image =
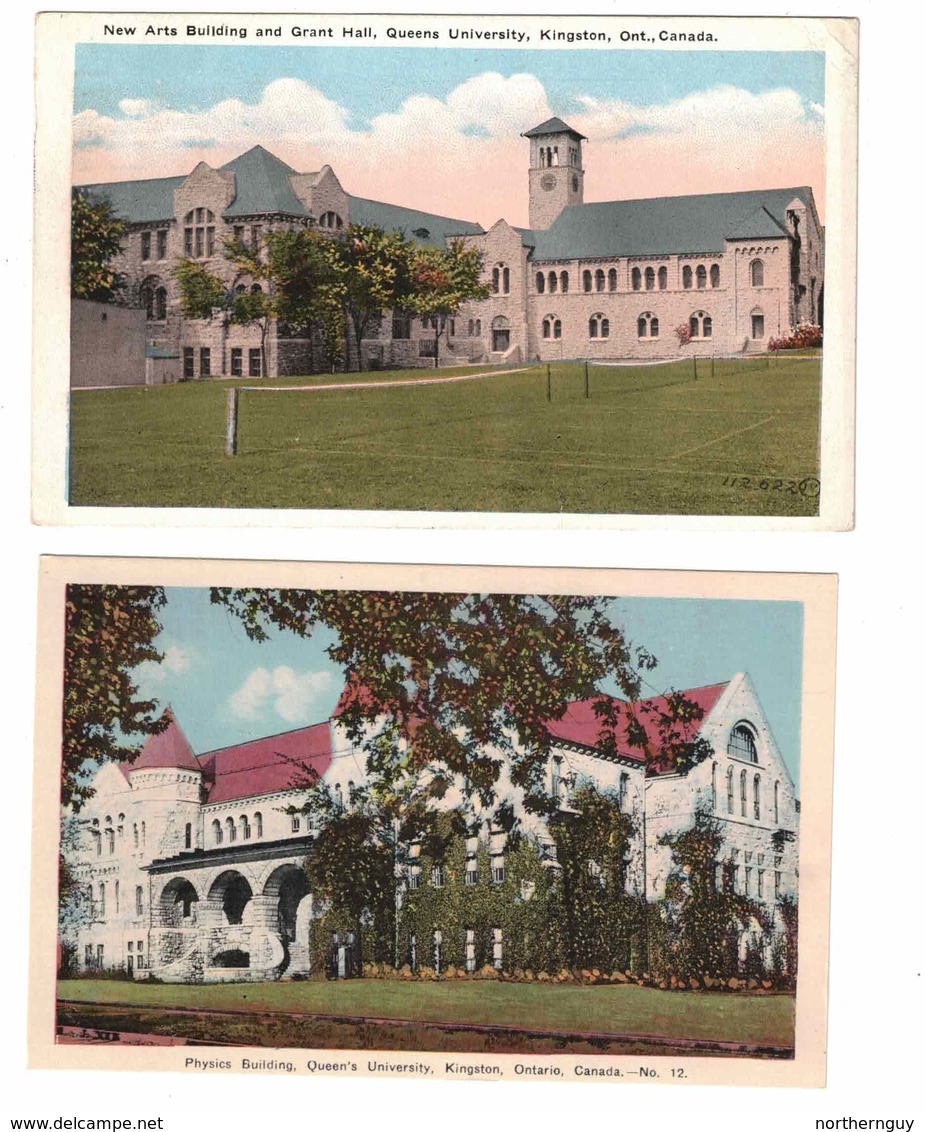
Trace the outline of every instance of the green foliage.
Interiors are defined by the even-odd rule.
[[[436,326],[435,347],[435,368],[439,363],[439,340],[445,328],[447,318],[453,316],[464,302],[485,300],[490,294],[489,284],[481,282],[482,256],[478,250],[458,239],[452,241],[447,248],[424,247],[416,248],[411,252],[411,290],[405,306],[420,316],[433,318]]]
[[[311,228],[270,233],[266,238],[267,277],[272,280],[277,297],[276,318],[292,332],[298,332],[311,339],[316,332],[321,335],[328,358],[333,361],[342,357],[345,328],[344,310],[345,290],[344,269],[338,255],[336,244]]]
[[[125,223],[116,218],[108,201],[92,199],[82,192],[75,192],[72,197],[71,212],[71,294],[75,298],[107,302],[112,301],[122,287],[122,280],[112,268],[111,261],[122,250],[121,241],[126,229]]]
[[[78,811],[92,792],[90,780],[94,767],[111,760],[131,761],[140,749],[125,742],[135,736],[147,736],[163,730],[167,721],[153,718],[157,702],[139,698],[133,670],[144,661],[157,662],[163,658],[153,642],[162,627],[156,618],[166,601],[162,588],[73,584],[67,587],[65,601],[65,647],[61,793],[63,806]]]
[[[210,319],[215,309],[223,309],[227,304],[227,295],[225,286],[221,278],[200,263],[187,259],[180,259],[171,271],[178,284],[181,309],[184,317],[191,319]]]

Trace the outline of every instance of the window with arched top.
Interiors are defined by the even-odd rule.
[[[550,271],[548,274],[548,290],[551,294],[557,292],[558,288],[558,274],[554,271]]]
[[[236,841],[236,832],[237,834],[235,823],[232,817],[227,817],[225,825],[229,843]]]
[[[507,294],[510,292],[510,271],[509,267],[505,266],[502,269],[502,280],[501,278],[502,293]]]
[[[566,293],[569,291],[569,273],[564,270],[560,272],[559,281],[560,293]]]
[[[764,286],[764,266],[763,261],[759,259],[751,260],[750,267],[750,279],[752,287],[760,287]]]
[[[753,811],[755,820],[760,820],[761,816],[761,792],[760,775],[755,774],[753,781]]]
[[[597,269],[595,273],[595,290],[598,292],[603,292],[605,288],[606,277],[603,269]]]
[[[110,855],[114,854],[115,846],[115,835],[112,829],[106,829],[107,850]]]
[[[339,214],[332,210],[329,210],[322,214],[318,222],[320,227],[328,229],[341,229],[343,226],[343,221]]]
[[[212,823],[213,845],[221,845],[223,841],[223,832],[221,823],[218,819],[214,819]]]
[[[727,771],[726,779],[727,795],[727,812],[731,814],[734,810],[734,772],[731,766]]]
[[[692,269],[689,265],[685,265],[682,270],[682,285],[684,289],[691,289],[693,284],[693,274]]]
[[[481,321],[480,319],[477,319],[475,325],[475,336],[480,337],[482,332]]]
[[[651,311],[645,311],[637,318],[637,336],[640,338],[657,338],[659,335],[659,320]]]
[[[492,268],[491,283],[491,290],[492,294],[497,294],[500,290],[500,268],[496,266]]]
[[[545,285],[546,281],[544,272],[537,272],[535,279],[537,293],[541,294],[545,292]],[[471,319],[470,324],[471,326]]]
[[[698,265],[696,272],[696,277],[697,289],[705,289],[707,282],[707,272],[704,265]]]
[[[710,268],[710,284],[711,288],[716,288],[720,286],[720,265],[715,263]]]
[[[192,848],[192,823],[185,823],[184,842],[184,847],[188,849]]]
[[[215,235],[214,216],[211,210],[204,208],[196,208],[188,212],[184,219],[184,257],[189,258],[207,258],[213,256],[215,251],[214,240]]]
[[[263,820],[262,813],[258,811],[254,815],[255,837],[259,839],[263,836]]]
[[[745,723],[738,723],[732,729],[727,746],[727,753],[734,757],[757,764],[758,758],[757,745],[755,735],[751,727]]]
[[[778,780],[774,784],[773,798],[774,814],[774,820],[775,824],[779,824],[780,820],[780,784]]]
[[[642,275],[641,270],[637,267],[633,267],[631,274],[631,286],[634,291],[638,291],[642,289]]]
[[[740,775],[740,813],[742,817],[747,817],[747,773],[744,769]]]
[[[553,315],[546,315],[542,322],[542,337],[545,339],[560,339],[562,331],[561,320]]]
[[[249,819],[247,815],[242,815],[240,819],[240,824],[243,840],[249,840],[251,835],[251,828]]]
[[[651,291],[655,289],[655,270],[651,267],[645,268],[645,288],[647,291]]]
[[[615,268],[610,268],[607,275],[608,287],[608,291],[613,292],[617,291],[618,281],[617,272]]]
[[[703,311],[696,311],[689,318],[690,338],[708,338],[712,337],[712,318]]]
[[[668,270],[666,266],[661,266],[658,271],[658,286],[659,290],[666,290],[668,285]]]
[[[343,791],[341,785],[339,784],[335,784],[334,791],[335,798],[338,808],[343,808]]]
[[[593,286],[593,280],[592,271],[585,269],[582,274],[582,290],[586,293],[591,293]]]
[[[133,847],[138,850],[139,844],[139,832],[137,823],[133,823]]]
[[[609,337],[609,319],[605,317],[602,313],[598,312],[591,316],[589,320],[589,338],[596,338],[605,339]]]

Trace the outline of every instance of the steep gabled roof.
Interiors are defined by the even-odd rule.
[[[182,176],[75,186],[76,190],[93,200],[104,199],[108,200],[115,216],[126,222],[147,223],[171,220],[175,215],[174,192],[187,178]]]
[[[289,177],[297,171],[258,144],[245,153],[221,166],[222,171],[235,173],[236,196],[224,213],[226,217],[260,214],[281,213],[289,215],[308,216],[308,212],[292,190]]]
[[[525,138],[530,138],[565,133],[579,140],[587,140],[585,136],[572,128],[560,118],[554,116],[528,131],[524,132],[521,136]]]
[[[535,232],[536,243],[532,255],[534,260],[553,260],[695,253],[722,253],[726,238],[780,238],[787,235],[785,224],[787,207],[796,196],[808,202],[812,197],[811,189],[804,187],[591,203],[565,207],[548,230]],[[743,231],[746,236],[733,236]]]
[[[600,699],[590,699],[571,703],[562,719],[548,724],[548,730],[553,737],[564,743],[573,744],[593,750],[600,746],[604,724],[593,709]],[[640,702],[637,706],[636,715],[656,750],[659,742],[655,717],[658,713],[668,711],[667,697],[659,696]],[[703,710],[703,723],[728,685],[728,681],[695,689],[684,690],[685,697]],[[627,713],[621,711],[617,726],[617,750],[620,755],[641,764],[645,761],[644,753],[637,747],[630,746],[628,740]],[[671,767],[651,768],[655,773],[670,773]],[[697,725],[691,738],[701,729]],[[623,706],[624,701],[615,700]]]
[[[313,775],[324,775],[331,763],[332,754],[330,724],[324,722],[220,749],[201,756],[198,762],[207,784],[207,803],[227,802],[311,786]]]
[[[180,769],[200,771],[200,766],[185,735],[168,707],[162,715],[169,721],[166,729],[160,733],[149,737],[146,741],[137,759],[132,763],[123,765],[128,775],[137,770],[159,768]]]
[[[484,229],[477,223],[442,216],[400,206],[349,195],[350,221],[357,224],[379,227],[387,231],[401,231],[409,239],[419,244],[444,248],[447,239],[453,236],[474,235],[484,234]]]

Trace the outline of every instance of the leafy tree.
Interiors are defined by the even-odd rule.
[[[448,248],[421,247],[414,250],[411,261],[412,291],[407,303],[408,307],[419,315],[433,320],[435,331],[434,366],[439,366],[439,342],[449,318],[455,316],[463,302],[486,299],[490,293],[490,287],[481,281],[482,257],[478,250],[457,239],[452,241]]]
[[[371,726],[385,717],[394,724],[398,743],[373,755],[371,774],[418,773],[436,765],[463,777],[484,805],[493,805],[502,770],[524,791],[527,807],[548,814],[556,804],[547,797],[546,772],[553,741],[548,724],[563,717],[571,700],[595,698],[601,729],[599,745],[605,755],[627,745],[641,749],[649,766],[661,766],[673,758],[686,768],[706,756],[711,747],[696,736],[696,723],[704,711],[677,693],[646,718],[642,674],[657,663],[647,651],[633,646],[612,619],[610,599],[579,596],[229,589],[212,590],[212,600],[238,616],[251,640],[264,640],[271,625],[307,638],[321,625],[333,630],[336,640],[327,653],[344,671],[346,684],[340,718],[353,742],[366,743]],[[603,684],[613,681],[628,702],[621,704],[603,694]]]
[[[414,291],[411,270],[415,246],[400,233],[384,231],[379,227],[351,224],[335,244],[345,288],[344,309],[353,330],[358,370],[363,368],[361,345],[373,320],[379,318],[383,310],[406,308]]]
[[[71,293],[74,298],[111,302],[122,287],[122,278],[112,269],[111,260],[122,251],[121,241],[126,229],[125,223],[116,217],[108,201],[93,199],[82,192],[75,192],[72,197],[71,218]]]
[[[225,309],[228,299],[227,290],[222,279],[200,263],[187,259],[181,259],[171,271],[179,285],[181,310],[186,318],[195,319],[210,319],[215,309]]]
[[[140,699],[133,671],[142,661],[160,662],[162,655],[153,644],[161,628],[157,616],[167,600],[161,587],[74,585],[67,586],[65,604],[65,649],[61,797],[63,806],[77,812],[92,793],[90,781],[94,766],[110,761],[132,761],[140,749],[129,742],[133,736],[146,736],[163,731],[167,721],[154,718],[155,701]]]
[[[77,859],[80,835],[79,824],[73,816],[69,816],[62,822],[59,846],[58,917],[58,931],[60,951],[59,968],[62,973],[72,972],[76,965],[76,939],[80,928],[92,922],[93,902],[89,884]]]

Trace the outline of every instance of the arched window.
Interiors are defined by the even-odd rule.
[[[331,229],[339,229],[343,227],[343,221],[339,214],[333,211],[326,211],[320,218],[318,222],[320,227]]]
[[[155,316],[157,321],[165,321],[167,317],[167,292],[165,287],[161,286],[156,289],[154,298],[155,300]]]
[[[184,842],[185,849],[192,849],[192,827],[191,823],[186,823],[185,827]]]
[[[258,283],[253,283],[249,289],[251,294],[258,294],[262,293],[262,286]]]
[[[750,262],[750,279],[752,287],[760,287],[764,286],[764,267],[763,263],[760,259],[756,259]]]
[[[236,827],[232,817],[227,817],[225,824],[229,843],[236,841]]]
[[[354,781],[349,781],[347,791],[348,803],[351,807],[355,801],[356,787]]]
[[[702,334],[704,338],[708,338],[712,337],[712,320],[710,316],[706,315],[702,319]]]
[[[558,288],[558,277],[556,272],[552,271],[548,273],[548,290],[551,294],[557,292]]]
[[[775,824],[779,824],[780,820],[780,798],[779,781],[776,781],[774,785],[773,799],[774,811],[774,820]]]
[[[115,846],[115,837],[114,832],[111,828],[106,830],[107,850],[110,855],[114,854]]]
[[[637,320],[637,336],[640,338],[657,338],[659,335],[659,322],[657,317],[647,310],[641,314]]]
[[[477,318],[475,328],[475,333],[477,337],[480,337],[482,332],[481,325],[481,320]]]
[[[213,844],[218,845],[222,843],[223,839],[223,833],[221,823],[217,818],[212,821]]]
[[[104,882],[100,882],[98,890],[99,916],[100,919],[105,919],[106,915],[106,887]]]
[[[510,271],[509,267],[505,266],[502,269],[502,292],[507,295],[510,291]]]
[[[605,339],[609,337],[609,320],[600,313],[595,313],[589,320],[589,337]]]
[[[569,290],[569,275],[567,271],[563,270],[560,274],[559,280],[561,293],[567,293]]]
[[[582,274],[582,290],[586,293],[592,292],[592,274],[590,270],[584,270]]]
[[[602,293],[605,289],[605,272],[601,269],[597,269],[595,273],[595,290]]]
[[[734,810],[734,772],[732,767],[728,767],[726,779],[727,791],[727,812],[731,814]]]
[[[263,820],[261,812],[255,812],[254,816],[255,834],[256,838],[260,839],[263,835]]]
[[[542,272],[536,272],[536,291],[541,294],[545,292],[545,274]],[[471,326],[471,320],[470,322],[470,328]],[[470,336],[471,334],[471,328],[470,330]]]
[[[196,208],[187,213],[185,217],[184,240],[184,257],[189,258],[197,258],[211,257],[214,253],[214,238],[215,232],[213,212],[204,208]]]
[[[668,283],[668,270],[666,266],[661,266],[658,271],[658,286],[659,290],[663,290],[667,289]]]
[[[611,268],[608,272],[608,290],[614,293],[617,289],[617,272],[615,268]]]
[[[640,269],[637,267],[633,267],[631,275],[631,286],[634,291],[639,291],[642,287],[642,275]]]
[[[720,268],[719,264],[712,264],[710,270],[710,284],[711,288],[716,288],[720,286]]]
[[[698,265],[696,272],[697,289],[705,289],[707,282],[707,273],[704,265]]]
[[[141,833],[142,847],[146,846],[146,823],[142,820],[141,827]]]
[[[727,752],[734,757],[754,763],[758,762],[757,744],[752,729],[744,723],[739,723],[732,729],[727,747]]]
[[[251,835],[251,829],[249,820],[247,815],[242,815],[240,819],[240,823],[242,834],[242,839],[249,840]]]
[[[714,761],[712,765],[711,784],[711,809],[715,812],[717,808],[717,765]]]
[[[645,268],[645,290],[650,291],[655,289],[655,270],[651,267]]]
[[[138,827],[137,823],[133,823],[133,838],[134,848],[138,850],[139,844],[139,834]]]
[[[761,816],[760,793],[760,775],[755,774],[753,781],[753,811],[755,820],[760,820]]]
[[[155,275],[145,280],[141,285],[139,294],[141,306],[145,309],[147,321],[165,321],[167,316],[167,292],[161,280]]]
[[[341,786],[339,783],[335,785],[334,790],[335,798],[338,808],[343,809],[343,791]]]
[[[740,775],[740,813],[742,817],[747,817],[747,773],[744,769]]]
[[[500,266],[496,266],[492,268],[491,285],[491,292],[496,295],[500,290]]]
[[[691,289],[693,281],[693,275],[691,267],[689,265],[685,265],[682,270],[682,285],[684,289]]]
[[[691,316],[689,320],[690,334],[691,338],[698,338],[702,337],[707,338],[712,336],[712,319],[702,311],[696,311]]]
[[[114,883],[114,909],[117,916],[120,911],[120,883],[117,879]]]
[[[557,339],[561,339],[561,320],[552,315],[548,315],[543,319],[542,328],[542,335],[545,340],[550,338]]]

